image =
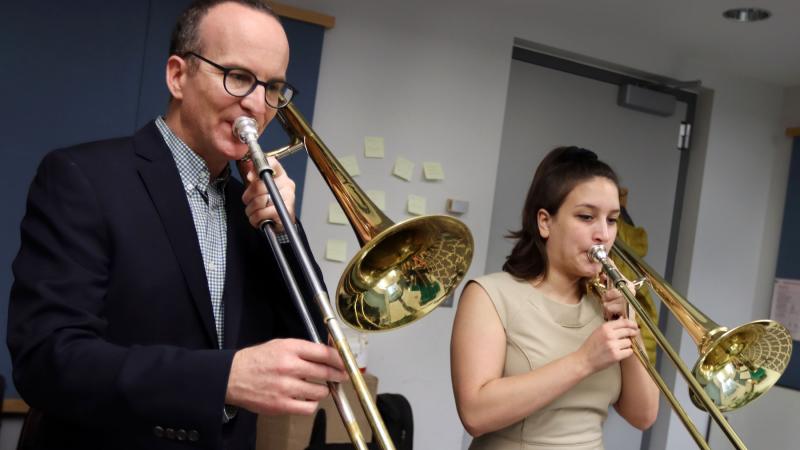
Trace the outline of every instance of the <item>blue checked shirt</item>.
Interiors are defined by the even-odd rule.
[[[158,117],[155,122],[175,160],[191,211],[199,242],[206,273],[219,346],[223,348],[224,332],[224,307],[222,299],[223,295],[226,269],[227,227],[224,190],[230,175],[229,167],[215,180],[210,180],[210,173],[204,160],[193,151],[169,129],[162,117]]]

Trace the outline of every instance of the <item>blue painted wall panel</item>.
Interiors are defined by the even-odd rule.
[[[776,277],[800,280],[800,139],[795,137],[790,165],[789,180],[787,188],[779,252],[776,273]]]
[[[28,187],[40,160],[47,151],[85,141],[130,134],[134,131],[136,103],[139,93],[141,58],[144,46],[147,3],[122,0],[85,0],[77,2],[48,1],[26,2],[7,2],[0,17],[0,53],[3,59],[0,71],[0,97],[3,101],[0,123],[1,150],[0,159],[4,172],[0,196],[5,211],[0,220],[0,331],[5,338],[7,327],[7,299],[12,281],[11,263],[19,248],[19,224],[23,215]],[[6,397],[18,396],[11,382],[10,356],[4,344],[0,349],[0,372],[8,381]]]
[[[787,187],[786,199],[776,273],[776,278],[783,278],[800,280],[800,139],[795,137],[790,165],[789,179]],[[788,368],[777,384],[800,390],[800,341],[794,341],[793,352]]]

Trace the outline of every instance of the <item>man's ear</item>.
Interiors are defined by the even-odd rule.
[[[544,239],[549,238],[550,231],[550,227],[552,219],[551,215],[544,209],[540,209],[537,213],[537,224],[540,236]]]
[[[188,66],[186,61],[182,58],[176,55],[172,55],[167,59],[166,70],[166,85],[173,98],[178,99],[182,99],[183,95],[183,89],[188,73]]]

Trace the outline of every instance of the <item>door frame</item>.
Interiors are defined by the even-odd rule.
[[[638,72],[615,66],[607,68],[601,66],[612,66],[596,60],[591,60],[591,64],[581,61],[582,57],[546,47],[541,51],[533,50],[518,42],[513,47],[512,60],[523,62],[594,80],[618,86],[631,84],[673,96],[678,101],[686,104],[685,115],[681,123],[688,125],[689,135],[682,143],[679,137],[680,130],[676,130],[676,148],[680,153],[675,195],[667,251],[664,279],[672,284],[673,277],[688,175],[690,153],[698,98],[698,94],[677,86],[686,85],[694,87],[699,86],[699,82],[681,82],[660,76]],[[660,301],[658,329],[666,333],[668,323],[671,313],[664,303]],[[641,449],[650,448],[652,427],[642,433]],[[656,370],[660,372],[663,352],[657,346]],[[710,420],[705,431],[705,437],[707,442],[710,434]]]

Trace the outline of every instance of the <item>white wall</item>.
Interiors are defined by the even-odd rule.
[[[741,308],[732,308],[736,313],[729,316],[733,322],[726,322],[733,325],[755,318],[769,317],[772,293],[791,153],[791,141],[784,136],[785,128],[800,125],[800,87],[785,89],[777,99],[769,93],[765,99],[747,98],[747,104],[754,106],[753,112],[757,114],[760,106],[766,108],[760,111],[768,114],[777,125],[775,129],[747,127],[747,130],[761,132],[760,142],[765,145],[771,137],[773,151],[755,152],[747,157],[750,163],[754,163],[756,158],[762,158],[751,173],[745,163],[739,166],[738,175],[761,179],[762,183],[747,183],[753,187],[758,186],[754,193],[753,204],[763,205],[764,217],[753,217],[753,225],[762,220],[761,229],[755,228],[754,232],[741,228],[736,231],[753,235],[755,257],[743,260],[743,270],[752,270],[754,279],[753,284],[747,283],[742,287],[752,289],[753,303],[748,305],[745,290],[740,295],[745,297],[741,303]],[[746,443],[752,443],[752,447],[765,448],[795,448],[800,440],[800,430],[796,413],[800,405],[800,392],[777,386],[773,391],[749,407],[730,415],[730,423]],[[714,448],[732,448],[719,430],[713,429],[711,443]],[[748,214],[746,203],[736,208],[739,214]],[[782,105],[777,115],[771,110],[775,101]],[[735,247],[724,253],[730,258],[735,257]],[[732,192],[728,203],[732,203],[739,192]],[[748,123],[753,119],[742,118],[741,124]],[[703,276],[697,270],[692,277]],[[724,156],[724,150],[720,148],[717,152]],[[731,279],[741,275],[731,274]]]
[[[714,91],[705,156],[692,159],[691,173],[697,174],[694,210],[683,212],[696,219],[696,229],[687,229],[679,264],[693,269],[687,281],[689,298],[721,324],[736,324],[768,314],[788,159],[788,140],[782,137],[782,88],[719,74],[710,67],[662,50],[656,41],[616,38],[613,33],[549,21],[547,17],[517,17],[495,4],[478,5],[449,2],[353,0],[346,1],[290,0],[290,4],[334,15],[337,26],[325,34],[314,127],[337,155],[362,153],[364,136],[385,136],[389,160],[400,154],[414,161],[435,160],[443,161],[448,179],[441,184],[404,183],[389,177],[390,161],[366,160],[356,181],[366,189],[387,190],[388,215],[396,221],[406,217],[401,200],[410,192],[428,196],[430,213],[443,212],[444,199],[451,195],[470,201],[470,211],[461,219],[471,228],[475,238],[475,257],[468,277],[483,274],[508,82],[511,48],[515,37],[646,71],[684,79],[701,78]],[[428,318],[397,332],[370,336],[369,369],[380,378],[379,391],[404,393],[413,404],[415,417],[415,449],[456,449],[462,447],[463,433],[455,411],[449,379],[449,338],[453,309],[440,308]],[[321,260],[326,239],[337,238],[348,240],[351,256],[356,243],[349,230],[324,223],[327,206],[332,199],[316,173],[308,173],[302,218],[331,290],[345,265]],[[754,434],[744,438],[758,448],[769,448],[770,436]],[[684,430],[670,431],[669,448],[692,448],[679,442]],[[697,356],[694,347],[684,339],[680,351],[689,362]]]
[[[691,272],[686,275],[684,266],[675,268],[683,283],[678,289],[686,293],[688,299],[719,324],[731,327],[759,318],[768,318],[777,253],[780,225],[786,185],[790,141],[785,138],[781,112],[783,105],[783,90],[777,87],[728,76],[698,62],[689,62],[690,72],[714,90],[710,120],[706,130],[707,146],[701,150],[702,174],[692,165],[694,179],[689,181],[696,206],[688,215],[696,221],[693,236],[690,229],[685,230],[682,239],[691,239],[691,245],[682,245],[677,262],[691,264]],[[736,425],[746,422],[756,423],[770,419],[745,408],[730,415],[731,422],[746,444],[759,448],[781,448],[770,445],[774,437],[768,433],[761,433],[757,426],[743,427]],[[677,419],[669,424],[668,448],[690,448],[693,444]],[[697,357],[696,345],[685,337],[680,344],[680,354],[690,367]],[[702,432],[707,422],[706,416],[690,406],[687,410]],[[681,380],[675,384],[676,395],[685,403],[688,399],[685,383]],[[789,413],[778,409],[773,412],[776,418]],[[768,395],[758,402],[770,402]],[[712,434],[719,434],[715,424]],[[685,68],[679,72],[686,76]],[[795,402],[800,406],[800,397]]]
[[[337,26],[326,33],[313,127],[337,155],[358,154],[362,174],[354,179],[364,189],[386,190],[388,208],[386,214],[396,222],[407,217],[404,200],[409,193],[427,196],[428,213],[443,213],[447,196],[470,201],[469,212],[461,218],[473,231],[476,253],[469,276],[482,274],[491,212],[491,204],[505,102],[512,36],[492,37],[486,32],[437,21],[443,13],[419,9],[420,2],[396,2],[389,9],[385,2],[338,2],[322,4],[316,9],[336,16]],[[368,369],[379,377],[379,392],[402,392],[413,404],[415,419],[415,449],[455,449],[461,446],[463,432],[455,410],[449,374],[449,337],[454,308],[440,308],[421,321],[394,332],[370,336]],[[358,246],[350,228],[325,224],[328,205],[333,200],[314,168],[309,164],[302,215],[313,249],[320,260],[330,292],[336,287],[344,265],[323,260],[325,241],[331,237],[348,241],[350,257]],[[386,160],[363,160],[363,136],[384,136],[386,145]],[[418,182],[421,161],[442,161],[447,179],[441,183]],[[408,183],[389,175],[398,154],[416,162],[415,181]],[[487,25],[473,17],[476,27]],[[408,23],[418,24],[410,33]]]

